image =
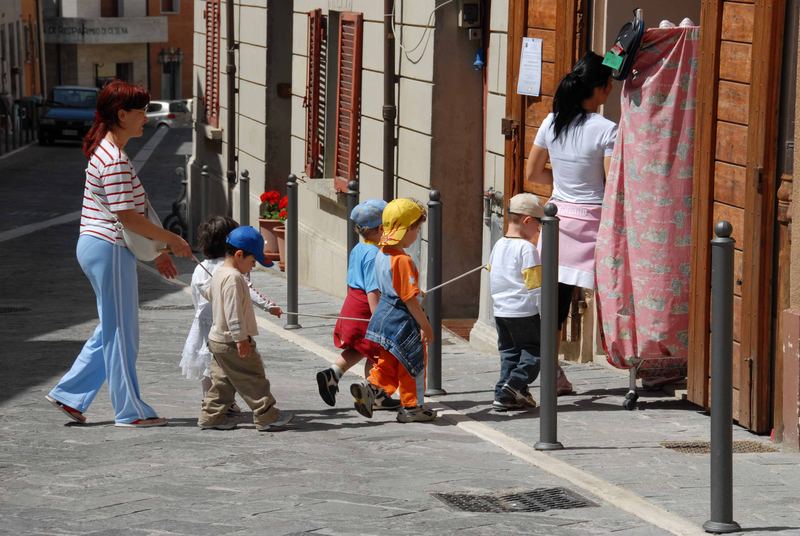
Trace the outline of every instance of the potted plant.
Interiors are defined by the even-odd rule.
[[[267,258],[273,261],[279,259],[279,252],[278,241],[274,231],[275,227],[282,225],[286,217],[286,208],[288,204],[288,198],[282,195],[276,190],[270,190],[262,193],[260,197],[261,202],[260,209],[259,226],[265,241],[264,252]]]

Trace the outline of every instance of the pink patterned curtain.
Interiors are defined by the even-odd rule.
[[[596,247],[597,300],[600,312],[602,341],[609,362],[619,368],[639,367],[638,377],[653,382],[685,376],[688,352],[689,298],[694,131],[695,127],[695,86],[700,28],[647,29],[634,65],[634,74],[624,84],[618,137],[606,186],[602,219]]]

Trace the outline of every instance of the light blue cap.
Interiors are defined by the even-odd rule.
[[[384,209],[387,205],[386,201],[378,199],[371,199],[359,203],[352,211],[350,215],[350,220],[356,225],[364,229],[378,228],[382,223],[382,214]]]

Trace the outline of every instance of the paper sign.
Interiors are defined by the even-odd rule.
[[[539,96],[541,87],[542,63],[542,38],[523,38],[520,61],[517,91],[518,94],[533,96]]]

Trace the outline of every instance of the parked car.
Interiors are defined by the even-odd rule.
[[[99,90],[91,87],[69,86],[56,86],[52,90],[48,101],[39,121],[39,144],[48,145],[59,139],[81,140],[92,126],[94,117]]]
[[[184,100],[164,101],[156,100],[150,102],[147,109],[147,126],[158,127],[164,126],[173,128],[176,127],[191,127],[192,115]]]

